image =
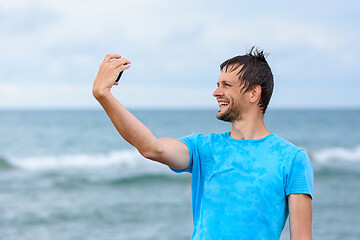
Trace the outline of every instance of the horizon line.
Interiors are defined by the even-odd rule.
[[[0,112],[13,111],[71,111],[105,111],[100,107],[34,107],[20,108],[16,107],[10,108],[6,108],[0,107]],[[217,111],[219,108],[207,107],[127,107],[126,109],[130,111],[149,111],[153,110],[160,111]],[[305,110],[303,111],[311,110],[315,111],[317,110],[324,111],[328,110],[337,111],[341,110],[348,111],[360,110],[360,106],[357,107],[351,106],[347,107],[291,107],[293,108],[287,107],[273,107],[266,110],[267,112],[271,111],[284,110],[289,111],[293,110],[298,111]]]

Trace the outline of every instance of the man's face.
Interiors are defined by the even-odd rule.
[[[242,93],[241,89],[242,87],[239,79],[239,75],[235,75],[238,73],[239,69],[232,71],[230,69],[226,72],[222,71],[219,77],[217,84],[218,88],[214,91],[213,95],[217,100],[219,104],[219,110],[216,116],[219,120],[221,120],[229,122],[233,122],[237,120],[242,120],[242,115],[246,112],[247,106],[246,101],[245,101],[247,93]]]

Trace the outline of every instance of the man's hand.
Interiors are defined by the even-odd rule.
[[[117,54],[108,54],[105,58],[101,65],[100,65],[98,73],[93,86],[93,94],[96,99],[100,98],[102,96],[108,92],[110,92],[111,89],[113,85],[117,85],[119,84],[115,81],[119,73],[130,67],[130,61],[124,58]]]

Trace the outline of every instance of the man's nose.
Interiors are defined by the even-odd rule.
[[[223,93],[218,86],[213,93],[214,98],[215,97],[224,95],[223,94]]]

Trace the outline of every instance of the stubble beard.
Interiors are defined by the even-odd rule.
[[[240,106],[234,106],[233,104],[229,104],[229,105],[228,109],[224,112],[222,113],[219,111],[216,115],[216,117],[220,120],[227,122],[231,122],[231,123],[238,120],[241,120],[242,111]]]

